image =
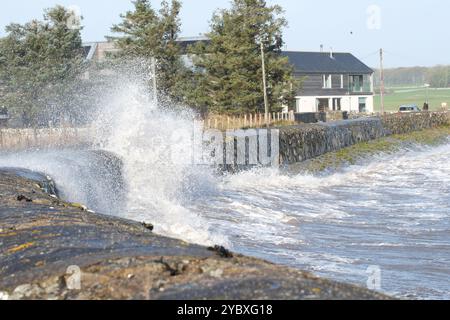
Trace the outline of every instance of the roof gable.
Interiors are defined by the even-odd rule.
[[[350,53],[334,53],[332,58],[329,52],[300,52],[286,51],[281,54],[288,57],[290,62],[294,67],[296,73],[335,73],[350,74],[354,73],[361,74],[372,74],[374,71]]]

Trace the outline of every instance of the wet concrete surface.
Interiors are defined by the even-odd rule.
[[[45,175],[17,169],[0,169],[0,298],[9,299],[200,299],[387,299],[388,297],[365,289],[318,278],[308,273],[259,260],[230,253],[222,248],[208,248],[153,234],[149,225],[90,212],[82,205],[63,202],[53,194],[52,183]]]

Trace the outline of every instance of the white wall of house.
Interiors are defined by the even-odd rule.
[[[364,95],[360,96],[348,96],[342,97],[343,101],[342,106],[342,111],[355,112],[360,112],[359,107],[360,99],[365,99],[366,109],[366,113],[373,113],[374,111],[374,99],[372,95],[368,95],[362,96]]]
[[[330,110],[332,111],[333,99],[341,99],[341,111],[356,112],[360,112],[359,107],[360,99],[365,99],[367,113],[374,113],[374,99],[372,95],[363,95],[361,96],[296,96],[296,112],[300,113],[313,112],[318,112],[318,99],[328,99],[329,101]]]
[[[305,112],[317,112],[318,110],[317,102],[316,101],[317,97],[304,96],[300,97],[296,97],[296,112],[300,113]]]

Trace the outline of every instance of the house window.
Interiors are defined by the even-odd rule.
[[[332,79],[331,75],[323,75],[323,88],[326,89],[331,89],[332,87]]]
[[[349,80],[350,92],[363,92],[364,80],[364,79],[363,75],[353,75],[349,77]]]
[[[366,108],[366,102],[367,102],[365,97],[360,97],[359,100],[359,112],[362,113],[366,113],[367,109]]]
[[[333,111],[341,111],[341,99],[339,98],[333,98],[332,101],[333,105],[332,106]]]

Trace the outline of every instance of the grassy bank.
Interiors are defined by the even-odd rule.
[[[324,171],[329,169],[334,170],[350,164],[356,164],[358,160],[369,157],[376,154],[385,153],[392,153],[397,151],[402,147],[413,144],[432,145],[438,145],[445,142],[450,136],[450,124],[436,128],[428,129],[407,134],[393,135],[381,139],[360,143],[338,151],[325,154],[317,158],[295,165],[292,169],[311,172],[315,173]]]
[[[403,88],[387,88],[388,92],[385,97],[385,105],[387,111],[398,111],[399,105],[410,104],[416,104],[421,109],[428,96],[430,106],[430,110],[435,111],[440,110],[442,102],[447,102],[450,106],[450,88],[437,89],[433,88],[429,88],[427,93],[427,89],[423,87],[410,87],[412,88],[405,87]],[[379,94],[374,97],[375,111],[379,112],[381,103]]]

